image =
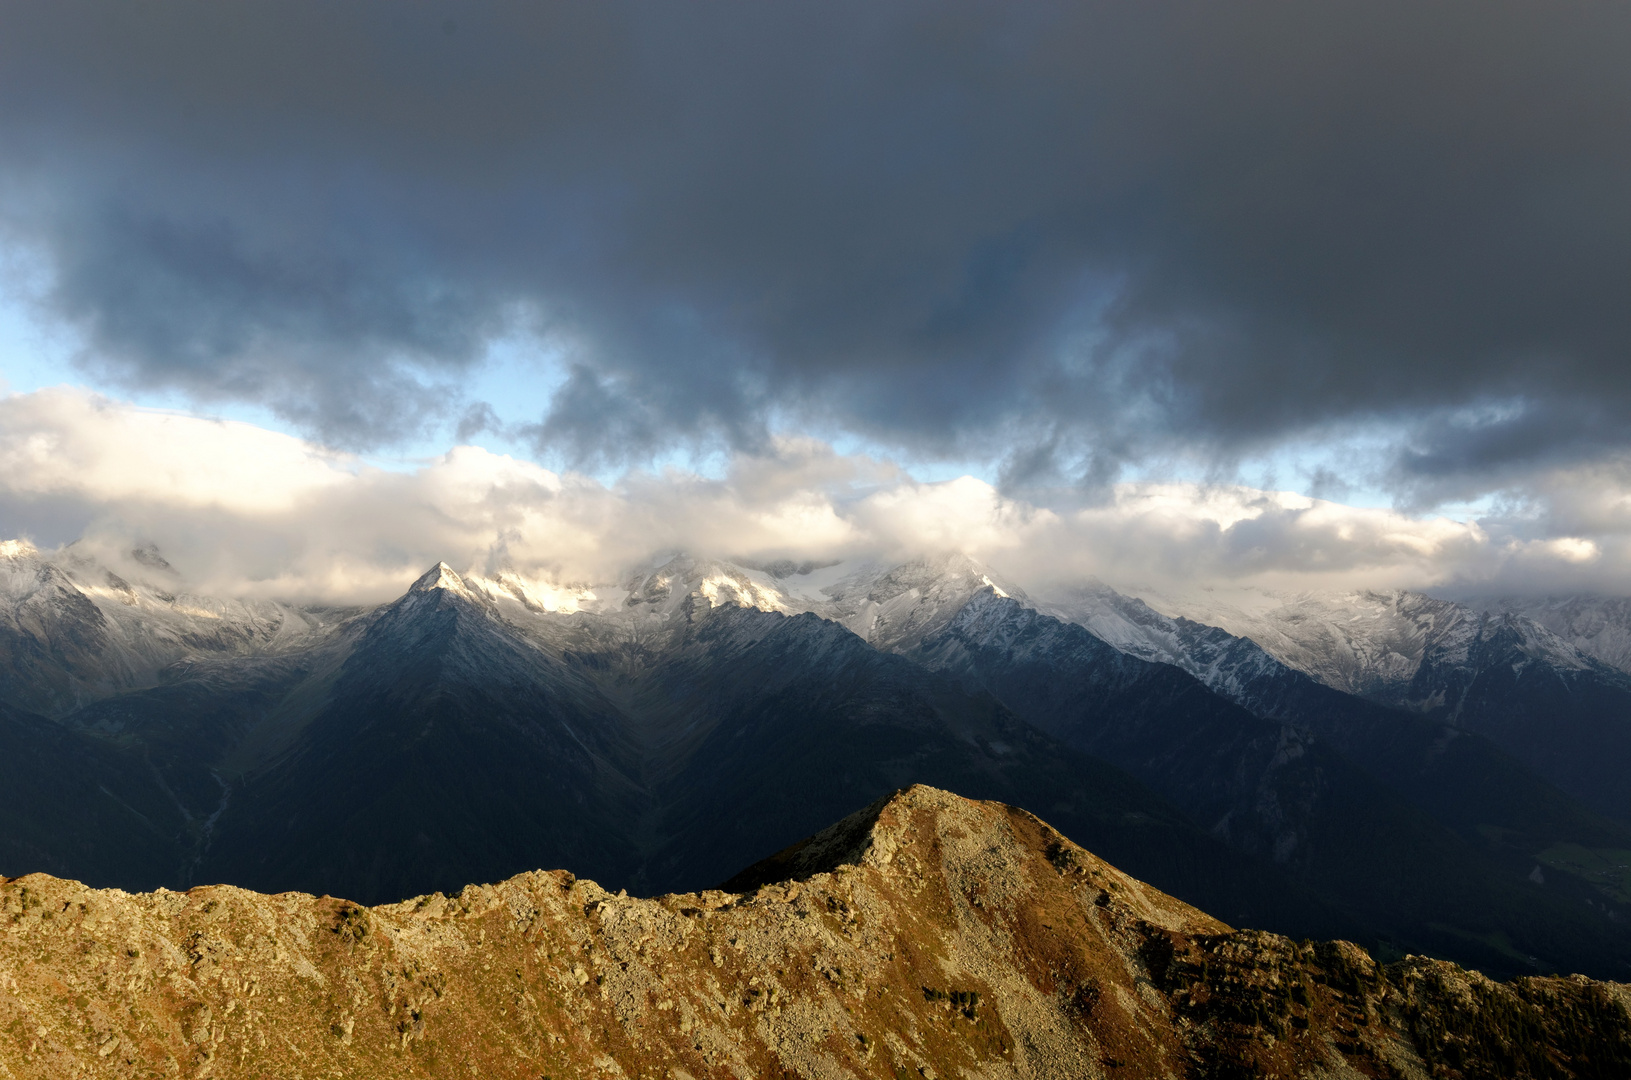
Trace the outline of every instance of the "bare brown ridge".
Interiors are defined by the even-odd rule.
[[[262,895],[227,886],[136,895],[33,874],[0,883],[0,1077],[550,1077],[837,1077],[1602,1076],[1631,1076],[1631,990],[1574,976],[1496,983],[1446,963],[1416,957],[1384,968],[1349,943],[1309,944],[1230,927],[1112,868],[1024,811],[914,786],[749,869],[722,890],[638,900],[556,870],[368,909],[330,896]]]

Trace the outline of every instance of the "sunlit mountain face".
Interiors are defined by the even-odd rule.
[[[1557,1033],[1631,1030],[1622,988],[1476,980],[1575,974],[1631,983],[1631,215],[1630,11],[1609,5],[871,3],[839,6],[324,2],[119,4],[7,4],[0,54],[0,875],[35,899],[213,886],[308,894],[346,956],[373,948],[349,911],[442,893],[437,919],[468,885],[504,881],[511,900],[595,880],[562,929],[673,893],[685,920],[746,919],[743,896],[883,858],[832,823],[916,789],[950,822],[972,798],[999,855],[1074,882],[1065,836],[1190,914],[1163,930],[1071,885],[1047,914],[1113,937],[1114,978],[1028,922],[1042,903],[961,848],[948,902],[983,926],[1023,927],[989,948],[1054,1006],[1027,1013],[1060,1054],[1011,1069],[1014,1044],[959,986],[921,989],[959,1046],[848,1033],[751,983],[741,1008],[862,1075],[1097,1075],[1138,1058],[1103,1026],[1111,986],[1136,986],[1196,1062],[1315,1032],[1378,1076],[1529,1062],[1501,1027],[1550,993],[1548,1075],[1615,1075],[1631,1052]],[[476,1068],[414,1027],[439,994],[428,968],[387,972],[393,1050],[429,1076]],[[883,874],[890,920],[951,918],[913,906],[919,873],[962,840],[876,831],[914,856]],[[0,1068],[32,1076],[50,1030],[0,999]],[[227,1076],[229,1005],[180,1056]],[[563,1062],[649,1062],[592,1024]],[[137,1036],[93,1018],[73,1036],[116,1065]],[[536,1037],[562,1017],[520,994],[493,1007]],[[373,1022],[338,1002],[318,1027],[345,1048]],[[561,1001],[608,984],[575,959],[559,971]],[[862,895],[833,887],[830,928],[855,933]],[[1316,966],[1336,1012],[1285,996]],[[1502,1002],[1499,1024],[1434,1011],[1473,998]],[[1274,1050],[1276,1067],[1311,1076],[1336,1061]],[[416,915],[376,906],[366,918],[432,937]],[[1228,998],[1225,954],[1264,998]],[[786,1069],[838,1076],[813,1049]],[[85,950],[50,958],[72,985]],[[806,956],[828,991],[849,977]]]

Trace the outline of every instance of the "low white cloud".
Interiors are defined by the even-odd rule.
[[[1016,500],[973,477],[925,484],[887,461],[835,452],[823,442],[788,437],[760,455],[737,458],[718,479],[678,470],[631,473],[612,486],[466,445],[406,473],[381,469],[253,425],[140,409],[76,390],[57,389],[0,398],[0,532],[51,547],[71,540],[110,553],[154,542],[198,591],[314,602],[368,602],[389,598],[437,560],[491,574],[506,569],[566,584],[607,581],[656,555],[681,550],[754,560],[886,558],[959,550],[985,560],[1022,585],[1043,590],[1092,575],[1122,585],[1190,586],[1213,583],[1278,589],[1434,587],[1631,589],[1631,470],[1602,468],[1546,478],[1545,493],[1479,523],[1417,516],[1244,487],[1172,483],[1119,485],[1107,501],[1086,508],[1054,509]]]
[[[72,496],[91,502],[113,503],[132,498],[183,508],[217,507],[236,514],[282,513],[313,495],[346,484],[350,472],[347,458],[324,452],[303,441],[241,422],[209,420],[179,413],[134,408],[80,391],[54,389],[7,397],[0,405],[0,470],[7,490],[21,494]]]

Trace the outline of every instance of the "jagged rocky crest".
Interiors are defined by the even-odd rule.
[[[918,786],[888,798],[758,866],[724,889],[638,900],[556,870],[368,909],[332,896],[262,895],[224,886],[136,895],[35,875],[0,882],[0,1069],[17,1077],[127,1076],[574,1077],[1189,1077],[1193,1076],[1612,1077],[1631,1070],[1631,990],[1578,978],[1524,978],[1503,985],[1443,962],[1414,958],[1382,967],[1352,944],[1310,944],[1230,927],[1121,873],[1026,812]]]

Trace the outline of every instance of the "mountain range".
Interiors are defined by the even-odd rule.
[[[919,782],[1028,808],[1137,877],[1239,926],[1359,941],[1383,959],[1428,952],[1499,974],[1570,969],[1608,978],[1631,975],[1631,819],[1614,778],[1626,769],[1627,675],[1525,615],[1405,594],[1299,600],[1242,618],[1237,611],[1171,613],[1098,584],[1043,602],[961,555],[888,564],[760,565],[675,555],[593,587],[433,567],[397,600],[371,608],[312,607],[194,596],[156,550],[138,549],[111,566],[70,549],[48,556],[15,541],[0,548],[0,779],[14,795],[0,810],[0,871],[41,871],[127,889],[221,881],[269,892],[297,889],[374,904],[555,865],[640,894],[701,889],[887,792]]]
[[[1429,718],[1459,732],[1482,734],[1562,789],[1608,815],[1631,820],[1631,786],[1624,782],[1626,764],[1631,762],[1631,679],[1622,642],[1631,639],[1631,604],[1610,598],[1456,602],[1403,591],[1294,596],[1253,610],[1234,605],[1179,600],[1168,605],[1175,618],[1102,588],[1080,590],[1060,608],[1127,650],[1180,665],[1225,694],[1259,708],[1270,708],[1284,667],[1300,672],[1324,686]]]

